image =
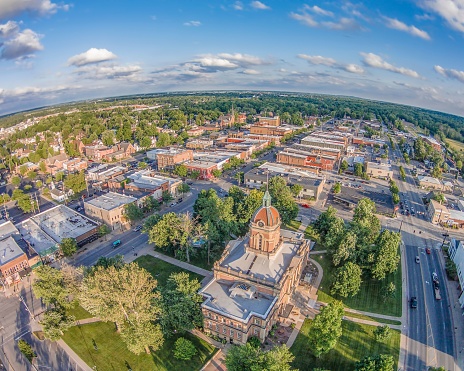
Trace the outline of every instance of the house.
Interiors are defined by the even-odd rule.
[[[71,189],[64,191],[53,187],[50,191],[50,195],[52,198],[54,200],[58,202],[65,202],[68,198],[74,194],[73,190]]]
[[[63,169],[69,172],[79,172],[79,171],[87,169],[88,165],[87,161],[83,160],[79,158],[74,158],[76,159],[71,159],[63,163]]]
[[[133,153],[137,152],[136,151],[134,147],[131,143],[126,142],[122,142],[117,144],[112,147],[111,148],[112,151],[102,156],[102,159],[109,161],[118,160],[124,159],[130,157]]]
[[[100,161],[107,156],[113,152],[113,149],[109,147],[102,145],[93,145],[91,146],[85,146],[84,149],[85,156],[90,159]]]
[[[281,221],[279,213],[271,204],[270,194],[267,190],[263,198],[263,204],[253,215],[250,224],[250,232],[245,238],[230,241],[221,257],[214,265],[213,272],[214,278],[199,292],[205,299],[201,306],[204,320],[204,330],[231,343],[245,344],[250,337],[255,336],[263,342],[273,326],[279,322],[285,322],[292,309],[291,298],[295,288],[299,285],[302,271],[306,265],[310,246],[309,240],[304,239],[303,233],[281,230]]]
[[[68,160],[68,156],[64,153],[59,153],[61,154],[51,157],[50,157],[44,160],[46,168],[46,172],[51,174],[54,175],[58,172],[64,169],[63,164]]]

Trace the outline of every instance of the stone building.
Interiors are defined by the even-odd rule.
[[[263,341],[276,322],[283,322],[292,310],[291,297],[300,280],[301,273],[307,262],[310,245],[302,233],[281,230],[281,220],[277,209],[272,206],[270,194],[266,191],[262,206],[252,216],[249,233],[243,238],[231,241],[226,248],[220,260],[216,262],[213,269],[214,277],[200,292],[206,300],[202,304],[205,331],[223,338],[231,343],[244,344],[252,335]]]

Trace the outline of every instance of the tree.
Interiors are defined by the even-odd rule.
[[[436,193],[438,194],[434,194],[433,199],[441,204],[445,203],[446,201],[446,197],[441,193]]]
[[[342,319],[344,315],[344,310],[343,303],[339,301],[334,301],[322,308],[319,314],[315,318],[311,324],[308,335],[310,351],[317,357],[319,357],[323,354],[326,353],[335,346],[339,338],[342,334]]]
[[[338,182],[334,184],[333,189],[333,193],[336,194],[341,193],[341,184]]]
[[[375,329],[374,332],[374,336],[376,340],[377,341],[382,342],[388,340],[391,336],[391,330],[389,326],[387,325],[383,325],[385,326],[380,326]]]
[[[295,201],[292,193],[290,189],[286,184],[285,179],[279,176],[275,176],[269,180],[269,192],[271,196],[273,205],[279,212],[281,219],[284,224],[288,224],[292,220],[298,215],[298,207]],[[261,190],[264,191],[265,187]]]
[[[161,290],[162,294],[162,303],[163,313],[160,322],[164,335],[169,336],[178,332],[183,333],[197,327],[201,327],[203,323],[203,317],[200,305],[203,301],[202,296],[197,293],[201,287],[197,279],[189,280],[189,273],[183,272],[171,274],[167,282],[165,287]]]
[[[401,237],[400,233],[395,232],[385,229],[380,235],[375,246],[374,257],[371,272],[373,278],[379,280],[383,280],[388,274],[393,273],[397,269],[400,259],[398,252],[399,246],[401,241]]]
[[[354,164],[354,175],[360,177],[364,176],[363,175],[363,165],[360,163],[358,162]]]
[[[186,165],[182,164],[178,165],[174,168],[174,174],[175,174],[181,177],[186,177],[188,174],[188,169]]]
[[[392,282],[390,282],[387,286],[382,289],[382,297],[385,303],[387,300],[388,299],[394,297],[394,296],[396,292],[396,287],[394,283]]]
[[[462,170],[463,166],[463,164],[462,160],[457,160],[456,163],[456,167],[458,170]]]
[[[350,227],[357,236],[357,243],[358,247],[366,248],[374,243],[380,232],[381,227],[380,220],[375,215],[376,207],[374,202],[367,198],[363,198],[358,203],[354,211],[353,219]]]
[[[331,224],[327,234],[319,240],[325,247],[328,251],[330,255],[334,255],[344,236],[346,231],[345,224],[343,219],[339,217],[336,217]]]
[[[142,209],[143,207],[143,212],[148,213],[154,211],[158,211],[160,207],[159,201],[152,196],[148,196],[143,200]]]
[[[102,224],[98,229],[99,236],[101,237],[106,235],[110,233],[111,231],[111,230],[106,224]]]
[[[42,299],[45,304],[51,304],[57,307],[66,307],[69,305],[68,298],[68,292],[64,284],[63,275],[61,271],[46,265],[42,265],[35,270],[36,280],[32,283],[32,288],[35,296]]]
[[[150,137],[146,136],[145,136],[139,140],[139,144],[142,148],[147,149],[151,147],[152,145],[152,141]]]
[[[64,256],[68,257],[73,255],[77,250],[77,243],[75,239],[73,238],[63,238],[60,244],[60,247],[62,252]]]
[[[299,197],[301,192],[302,192],[303,188],[300,184],[293,184],[290,188],[292,193],[294,197]]]
[[[361,277],[362,275],[362,271],[360,267],[352,262],[349,262],[336,270],[335,277],[333,285],[331,289],[331,294],[338,295],[342,297],[347,297],[356,295],[359,291],[362,281]]]
[[[275,347],[267,352],[262,351],[260,348],[254,348],[251,344],[247,343],[244,345],[232,347],[227,354],[225,359],[225,363],[228,371],[292,371],[290,364],[294,359],[293,355],[285,345]]]
[[[27,177],[32,180],[33,180],[37,177],[37,173],[34,171],[32,170],[27,173]]]
[[[168,190],[164,190],[162,193],[162,202],[166,204],[173,200],[173,197],[170,191]]]
[[[18,187],[19,186],[21,182],[21,178],[17,176],[13,176],[11,179],[11,184],[15,186],[16,187]]]
[[[340,165],[340,173],[341,173],[348,169],[349,165],[347,161],[345,160],[343,160]]]
[[[25,176],[26,172],[27,174],[28,168],[26,165],[22,165],[19,169],[19,171],[21,175],[21,176]]]
[[[392,200],[394,204],[398,204],[400,201],[400,195],[399,197],[398,193],[393,193],[392,196]]]
[[[188,184],[184,183],[182,183],[177,189],[177,191],[183,194],[186,193],[190,191],[190,186]]]
[[[46,165],[44,161],[40,161],[39,166],[39,171],[42,173],[46,173]]]
[[[195,180],[200,178],[201,173],[199,172],[201,171],[196,170],[192,170],[190,173],[190,178],[195,179]]]
[[[31,345],[26,341],[22,339],[20,339],[17,344],[19,349],[28,360],[28,361],[32,363],[33,358],[36,357],[36,354],[33,349]]]
[[[138,207],[138,205],[133,202],[132,203],[126,204],[124,206],[124,210],[123,215],[128,221],[133,222],[142,219],[143,215],[143,211]]]
[[[58,171],[55,175],[56,182],[57,180],[58,182],[63,180],[64,178],[64,174],[61,170],[59,173]]]
[[[36,187],[40,189],[41,187],[42,189],[43,183],[41,180],[37,180],[35,186],[36,184]]]
[[[348,260],[352,259],[356,249],[357,235],[351,231],[349,231],[343,235],[338,244],[332,252],[332,261],[334,266],[338,266]]]
[[[222,174],[221,170],[217,169],[215,169],[212,171],[212,175],[216,178],[220,178]]]
[[[113,257],[107,257],[103,256],[99,257],[99,258],[92,268],[95,272],[99,267],[106,269],[110,267],[113,267],[118,270],[124,267],[125,264],[123,255],[118,254]]]
[[[56,308],[45,311],[43,318],[40,322],[41,326],[42,325],[45,337],[53,341],[56,341],[60,339],[64,332],[74,325],[75,325],[75,316],[66,316],[66,311],[62,308]]]
[[[132,320],[125,322],[122,328],[121,335],[124,342],[126,343],[128,350],[138,355],[145,351],[148,355],[150,352],[150,348],[155,351],[162,347],[164,341],[162,332],[159,324],[155,324],[148,320],[146,321]]]
[[[114,322],[119,330],[126,328],[127,334],[143,330],[137,327],[131,328],[128,324],[144,326],[144,323],[157,320],[161,312],[160,305],[160,294],[156,291],[157,283],[148,271],[139,267],[137,263],[133,262],[125,265],[118,269],[112,265],[107,268],[97,267],[93,274],[86,275],[82,283],[82,289],[79,296],[81,306],[95,316],[106,322]],[[157,333],[161,332],[160,327],[153,328]]]
[[[115,138],[114,133],[112,130],[107,130],[103,132],[101,136],[102,141],[105,146],[112,146],[114,143]]]
[[[143,170],[144,168],[145,170],[148,166],[149,165],[145,162],[144,161],[140,161],[137,165],[138,168]]]
[[[86,183],[85,178],[84,171],[82,171],[77,174],[69,174],[64,181],[64,186],[68,189],[70,189],[76,194],[86,189]],[[59,174],[57,173],[56,177]]]
[[[326,234],[327,234],[332,224],[335,220],[337,218],[336,215],[337,210],[333,207],[334,206],[329,205],[326,211],[322,212],[315,221],[313,225],[318,234],[320,235],[321,239],[324,239]]]
[[[356,371],[394,371],[394,361],[392,356],[384,354],[373,356],[367,356],[363,358],[363,359],[356,363],[355,368]]]
[[[197,350],[194,345],[191,341],[182,337],[181,337],[176,340],[175,344],[175,348],[173,352],[175,358],[183,360],[190,360],[197,352]]]

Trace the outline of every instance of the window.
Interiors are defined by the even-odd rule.
[[[223,334],[225,334],[227,333],[227,329],[226,326],[223,326],[223,332],[222,330]]]
[[[230,329],[230,337],[233,337],[234,335],[234,330]]]
[[[259,335],[259,330],[260,329],[256,328],[254,330],[254,335],[257,336]]]
[[[210,328],[211,330],[212,326],[212,322],[210,321],[208,321],[208,328]]]
[[[242,325],[240,324],[239,323],[237,327],[239,328],[237,329],[242,329]]]
[[[217,323],[216,325],[215,328],[216,326],[216,331],[219,332],[219,326]]]
[[[255,317],[254,322],[255,324],[260,325],[261,325],[261,323],[260,319],[256,318]]]
[[[242,336],[243,335],[239,332],[237,332],[237,339],[239,339],[240,340]]]
[[[207,317],[210,318],[211,318],[211,312],[207,312]]]

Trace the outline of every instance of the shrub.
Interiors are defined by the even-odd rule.
[[[26,340],[20,339],[17,344],[19,349],[29,361],[30,362],[32,362],[32,359],[37,356],[36,355],[30,344],[25,341]]]
[[[197,352],[197,350],[194,345],[191,341],[182,337],[178,338],[175,343],[174,356],[175,358],[183,360],[190,360]]]

